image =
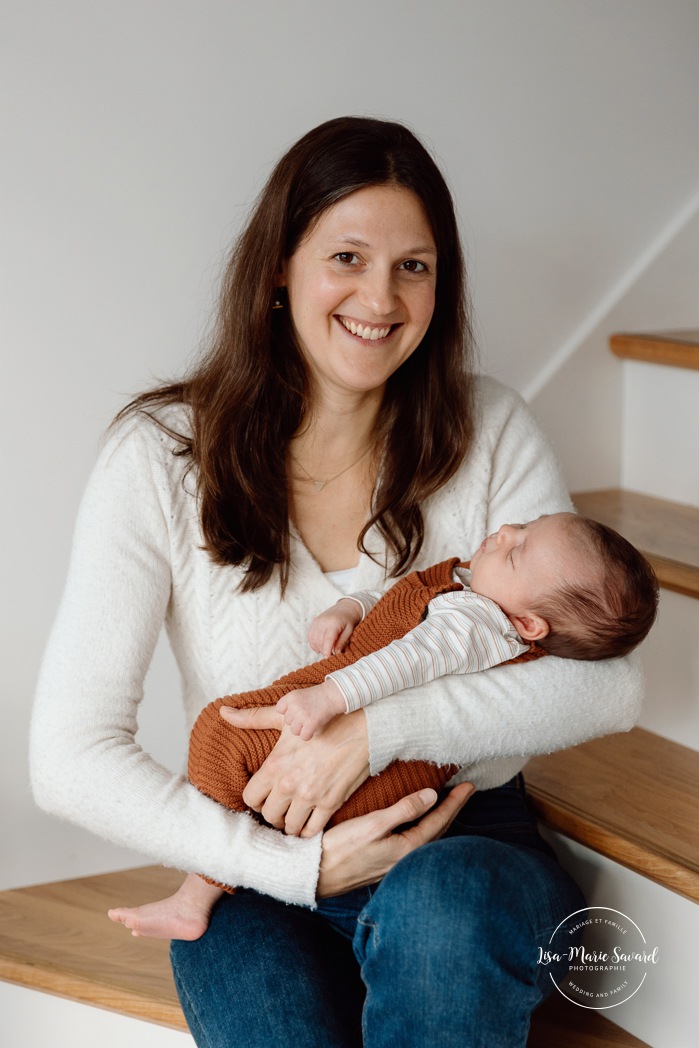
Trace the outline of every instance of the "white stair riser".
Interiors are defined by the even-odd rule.
[[[151,1023],[8,983],[0,982],[0,1014],[2,1018],[2,1031],[0,1037],[1,1048],[80,1048],[97,1045],[101,1048],[124,1048],[129,1045],[139,1048],[194,1048],[194,1041],[190,1034],[156,1025]]]
[[[699,750],[699,625],[699,600],[662,589],[658,621],[640,649],[646,675],[646,699],[640,721],[641,726],[683,745]]]
[[[628,361],[624,361],[622,424],[622,466],[621,485],[627,489],[699,506],[699,371]]]
[[[654,1048],[695,1048],[698,1022],[696,975],[696,952],[699,939],[699,906],[585,847],[557,834],[544,830],[565,866],[574,876],[585,894],[588,905],[609,907],[625,914],[640,927],[648,943],[659,947],[659,959],[636,994],[630,1000],[602,1014]]]

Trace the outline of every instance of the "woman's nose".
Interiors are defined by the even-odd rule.
[[[366,273],[362,282],[359,297],[362,304],[378,317],[386,317],[394,312],[396,303],[396,295],[392,274],[377,269]]]

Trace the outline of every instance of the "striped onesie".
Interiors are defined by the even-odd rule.
[[[340,689],[345,699],[347,712],[364,707],[377,700],[449,674],[477,672],[505,662],[529,650],[530,645],[523,642],[511,622],[495,602],[471,591],[469,586],[470,570],[456,565],[453,575],[462,588],[438,595],[430,600],[426,618],[416,627],[384,647],[361,658],[354,663],[327,675]],[[372,591],[362,591],[347,596],[360,603],[364,618],[383,594]]]

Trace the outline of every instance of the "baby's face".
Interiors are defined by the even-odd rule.
[[[498,532],[486,538],[471,559],[471,590],[494,600],[511,619],[528,614],[541,596],[557,590],[563,581],[579,579],[584,567],[584,558],[571,540],[570,525],[571,514],[561,513],[542,517],[525,524],[503,525]]]

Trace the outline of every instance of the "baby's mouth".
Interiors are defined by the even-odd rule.
[[[341,316],[337,316],[338,321],[348,332],[360,338],[365,341],[377,341],[388,337],[400,325],[396,324],[389,325],[373,326],[368,323],[357,322],[349,318]]]

